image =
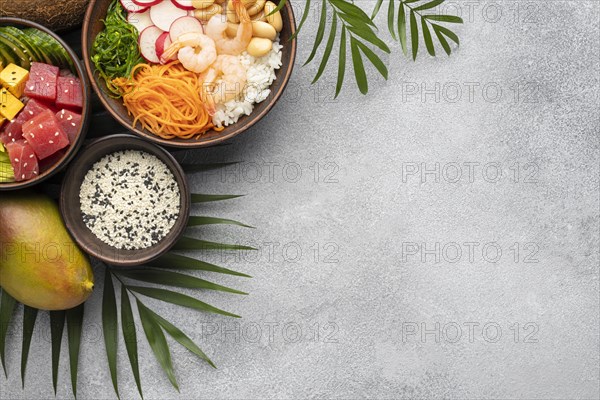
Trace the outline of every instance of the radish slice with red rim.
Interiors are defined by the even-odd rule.
[[[162,2],[164,0],[130,0],[134,3],[139,5],[143,7],[150,7],[158,4]]]
[[[148,10],[148,7],[146,7],[139,5],[135,3],[131,0],[120,0],[120,2],[123,8],[129,13],[140,13],[144,12]]]
[[[159,28],[155,26],[150,26],[143,30],[139,37],[138,42],[141,54],[144,59],[149,62],[157,64],[161,61],[160,60],[156,52],[156,43],[158,38],[165,32]]]
[[[164,31],[168,31],[172,23],[179,18],[183,16],[187,16],[187,11],[181,9],[177,7],[169,0],[168,0],[161,3],[150,8],[150,17],[153,23],[158,27]]]
[[[183,17],[179,18],[172,23],[169,29],[170,35],[170,39],[173,41],[177,40],[177,38],[183,34],[192,32],[196,33],[203,33],[203,29],[202,25],[196,18],[188,16]]]
[[[150,26],[154,25],[150,17],[150,10],[140,13],[134,12],[136,13],[129,13],[127,19],[128,23],[134,26],[138,31],[139,34],[145,29]]]
[[[192,3],[192,0],[171,0],[174,4],[177,7],[187,11],[194,10],[195,8]]]

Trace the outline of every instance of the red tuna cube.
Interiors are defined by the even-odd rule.
[[[58,67],[42,63],[32,62],[29,74],[29,79],[26,84],[24,94],[31,98],[35,98],[46,101],[55,102],[57,95],[57,82],[59,73],[59,69]]]
[[[81,115],[71,111],[64,109],[55,114],[60,123],[63,130],[69,138],[71,144],[74,143],[79,133],[81,121]]]
[[[47,110],[27,122],[23,125],[23,136],[32,147],[39,159],[43,159],[55,153],[59,150],[69,145],[69,141],[68,137],[62,129],[60,123],[52,111]]]
[[[12,141],[23,140],[22,131],[22,125],[29,120],[49,109],[46,105],[34,99],[29,99],[23,109],[14,120],[8,123],[0,135],[0,142],[5,144]]]
[[[6,148],[12,166],[14,170],[15,180],[18,182],[28,180],[38,176],[39,172],[39,165],[33,149],[25,140],[18,140],[20,141],[11,142],[6,144]]]
[[[60,108],[70,108],[79,110],[82,108],[83,100],[83,96],[81,84],[78,78],[71,76],[59,76],[57,82],[57,89],[56,106]]]

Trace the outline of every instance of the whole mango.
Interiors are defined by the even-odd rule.
[[[91,295],[94,284],[94,278],[89,259],[72,240],[64,225],[56,203],[47,196],[32,192],[0,193],[0,286],[19,302],[35,308],[47,310],[62,310],[72,308],[82,303]]]

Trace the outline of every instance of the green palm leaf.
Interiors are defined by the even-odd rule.
[[[312,83],[315,83],[321,76],[324,71],[328,61],[335,41],[335,37],[337,32],[337,15],[334,13],[330,33],[327,42],[323,56],[321,62],[319,66],[318,71],[313,80]]]
[[[458,23],[462,24],[463,22],[462,18],[458,17],[459,16],[447,15],[439,15],[433,14],[431,15],[427,15],[423,17],[427,19],[427,20],[434,21],[450,23]]]
[[[247,293],[219,285],[196,277],[171,271],[144,268],[146,269],[134,269],[119,271],[118,274],[134,280],[150,283],[184,288],[201,289],[205,289],[246,295]]]
[[[79,356],[84,314],[84,306],[82,303],[81,305],[66,311],[67,329],[69,349],[70,368],[72,388],[74,397],[77,398],[77,377]]]
[[[174,372],[169,347],[161,327],[148,309],[137,299],[137,302],[138,311],[146,337],[150,346],[153,351],[158,362],[167,375],[168,379],[178,392],[179,388]]]
[[[32,337],[38,313],[38,309],[33,308],[28,306],[24,306],[23,323],[23,335],[21,357],[21,376],[23,388],[25,384],[25,379],[26,369],[30,347]]]
[[[395,23],[394,19],[395,15],[394,0],[389,0],[388,11],[388,29],[393,39],[396,40],[395,26],[394,23]],[[400,8],[402,8],[402,4],[400,4]]]
[[[388,78],[388,72],[387,68],[381,59],[368,47],[362,43],[356,40],[356,44],[363,54],[365,54],[369,60],[376,68],[381,75],[387,80]]]
[[[201,349],[186,335],[180,329],[176,327],[171,323],[152,311],[148,310],[165,331],[178,342],[205,361],[214,368],[216,368],[215,364],[211,361]]]
[[[124,342],[138,391],[143,400],[143,395],[139,370],[138,357],[137,338],[136,327],[131,306],[129,297],[126,289],[123,285],[121,288],[121,323]]]
[[[435,57],[435,50],[430,30],[426,22],[426,18],[421,18],[421,22],[423,33],[424,42],[425,42],[427,50],[430,55]]]
[[[234,225],[249,228],[255,228],[253,227],[234,220],[214,217],[202,216],[190,216],[188,223],[188,227],[197,226],[217,224]]]
[[[310,9],[311,4],[311,0],[306,0],[306,2],[303,14],[299,24],[298,25],[296,32],[290,37],[290,41],[294,40],[295,39],[302,28],[310,12],[311,8]]]
[[[399,40],[401,44],[402,50],[405,56],[408,54],[406,35],[406,20],[405,9],[402,1],[399,5],[398,16],[397,20],[398,22],[398,34]]]
[[[111,273],[107,267],[105,274],[102,310],[102,323],[105,346],[110,373],[113,387],[118,398],[120,398],[118,389],[117,370],[117,360],[118,338],[117,334],[118,326],[116,301]]]
[[[371,19],[374,19],[377,15],[378,14],[380,9],[383,2],[383,0],[377,0],[371,15]]]
[[[433,27],[435,32],[447,36],[447,37],[458,45],[460,44],[460,41],[457,35],[449,29],[439,25],[433,24],[432,25]]]
[[[63,311],[50,311],[51,340],[52,366],[52,377],[54,392],[56,396],[57,390],[58,370],[59,364],[63,333],[65,322],[65,316],[67,314]]]
[[[175,245],[172,250],[258,250],[255,248],[241,245],[229,244],[218,243],[187,237],[182,237]]]
[[[150,262],[149,265],[156,267],[189,270],[199,270],[226,274],[251,278],[251,276],[235,271],[214,265],[209,263],[173,253],[168,253],[155,260]]]
[[[337,77],[335,97],[336,99],[342,88],[345,74],[346,60],[346,28],[347,27],[343,26],[340,41],[339,53],[338,68],[338,75]]]
[[[239,318],[239,316],[217,308],[194,298],[183,294],[163,289],[133,286],[126,287],[130,290],[148,297],[154,298],[166,302],[194,309],[196,310],[219,314],[232,317]]]
[[[432,28],[433,27],[437,37],[444,50],[448,56],[451,55],[452,50],[448,42],[443,34],[437,29],[440,25],[432,24]]]
[[[414,7],[414,11],[421,11],[429,9],[434,8],[443,3],[446,0],[434,0],[430,2],[429,2],[415,8]]]
[[[322,0],[322,4],[320,18],[314,45],[312,50],[308,58],[303,65],[306,65],[312,61],[323,39],[324,34],[326,25],[327,9],[327,0]]]
[[[358,86],[361,93],[365,95],[368,91],[368,84],[366,75],[359,48],[357,44],[358,42],[352,36],[350,40],[352,58],[355,76],[356,82]]]
[[[201,194],[192,194],[191,197],[191,202],[193,203],[197,203],[212,202],[225,200],[243,197],[243,195],[221,195]]]
[[[5,291],[7,290],[2,290],[2,293],[0,307],[0,360],[2,364],[6,378],[7,376],[7,370],[6,366],[5,355],[6,339],[9,326],[17,304],[16,300]]]
[[[419,44],[418,29],[415,11],[411,9],[410,18],[411,43],[412,48],[412,52],[413,60],[416,60],[417,57]]]

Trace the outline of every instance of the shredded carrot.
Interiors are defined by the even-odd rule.
[[[178,61],[164,65],[138,64],[132,71],[130,77],[117,78],[112,81],[121,91],[124,104],[130,115],[134,116],[133,127],[139,122],[143,128],[148,130],[164,139],[180,138],[184,139],[197,138],[210,129],[216,129],[202,99],[202,87],[203,83],[201,75],[186,70]]]

